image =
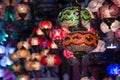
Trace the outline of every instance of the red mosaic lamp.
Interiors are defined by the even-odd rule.
[[[48,55],[43,57],[40,62],[41,62],[41,64],[45,66],[52,67],[59,66],[61,62],[61,58],[57,55],[53,54],[48,54]]]

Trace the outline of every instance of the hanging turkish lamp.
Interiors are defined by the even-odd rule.
[[[100,8],[98,12],[98,14],[99,18],[103,19],[110,18],[117,18],[119,15],[119,8],[114,4],[106,4],[101,7]]]
[[[101,7],[100,8],[98,12],[99,19],[100,18],[101,18],[103,22],[101,23],[100,28],[102,32],[106,34],[106,37],[104,39],[106,42],[105,47],[108,49],[118,49],[119,48],[119,44],[115,35],[115,34],[118,28],[119,29],[120,28],[119,24],[120,26],[120,22],[116,19],[119,15],[120,12],[119,9],[115,4],[111,3],[106,3],[108,4],[105,4]]]
[[[46,67],[47,66],[51,67],[50,66],[52,67],[57,66],[59,66],[59,65],[61,62],[61,58],[57,55],[55,54],[59,54],[58,50],[59,51],[58,45],[53,41],[55,40],[49,40],[48,43],[48,47],[49,51],[47,55],[46,54],[46,59],[48,59]],[[49,61],[50,57],[52,60],[53,61]],[[43,57],[41,60],[44,59]],[[59,61],[60,61],[60,62],[59,63]],[[57,63],[58,63],[58,64],[57,65]]]
[[[78,51],[82,52],[80,51],[84,52],[88,52],[87,53],[95,48],[96,48],[98,39],[98,35],[97,37],[96,33],[91,33],[93,32],[89,31],[91,29],[89,24],[89,27],[85,27],[84,26],[84,23],[89,23],[91,21],[91,17],[89,11],[85,9],[80,9],[79,22],[79,24],[75,26],[78,26],[79,29],[78,30],[74,30],[74,31],[68,34],[67,35],[63,43],[64,43],[64,44],[68,49],[69,50],[73,52],[73,53],[76,52],[80,52]],[[83,26],[82,29],[81,27],[82,25]],[[84,27],[84,30],[83,28]],[[86,28],[86,31],[85,29]]]
[[[52,29],[53,25],[51,21],[49,20],[44,20],[40,22],[39,21],[38,27],[44,32],[45,36],[49,37],[50,30]]]
[[[21,59],[26,59],[29,55],[30,57],[30,52],[28,50],[24,49],[21,49],[17,50],[16,54],[17,52],[17,57]]]
[[[68,49],[64,49],[63,53],[64,57],[68,59],[69,58],[75,58],[75,57],[72,52],[71,53]]]
[[[120,23],[117,19],[113,18],[106,18],[102,20],[104,21],[100,24],[100,28],[102,32],[106,34],[106,33],[110,31],[115,32],[120,28]]]
[[[63,47],[62,42],[65,38],[68,32],[68,31],[67,27],[62,27],[62,30],[61,28],[53,29],[50,31],[49,37],[53,40],[54,40],[54,41],[57,45],[58,47],[62,47],[62,45]]]
[[[119,27],[120,22],[117,20],[116,19],[119,15],[120,11],[119,13],[119,8],[114,4],[108,3],[110,4],[106,3],[108,4],[105,4],[101,7],[100,8],[98,12],[99,15],[98,15],[103,21],[100,26],[102,32],[103,32],[104,34],[105,32],[107,37],[103,39],[106,41],[106,45],[105,45],[107,49],[118,49],[119,47],[119,45],[116,36],[115,38],[115,33],[116,31],[120,26]]]
[[[40,61],[42,65],[49,67],[54,67],[59,66],[61,62],[61,58],[57,55],[53,54],[49,54],[47,55],[43,57],[42,57],[41,61]]]
[[[91,16],[90,12],[86,9],[85,8],[81,8],[79,4],[79,6],[73,6],[75,5],[68,7],[67,7],[60,12],[58,16],[58,21],[59,21],[61,25],[66,26],[67,26],[70,32],[68,33],[63,42],[63,44],[69,51],[73,52],[73,55],[77,58],[78,58],[79,61],[81,61],[82,56],[86,54],[87,53],[88,53],[97,47],[98,37],[94,31],[93,33],[91,29],[93,29],[90,24],[91,20]],[[76,2],[74,0],[72,1]]]
[[[67,7],[60,12],[58,16],[58,20],[61,25],[63,26],[67,26],[68,27],[70,31],[75,31],[72,29],[77,29],[81,28],[83,30],[87,30],[84,25],[83,27],[80,23],[80,22],[84,20],[84,23],[86,23],[90,22],[91,18],[90,12],[86,9],[81,9],[80,6],[72,5],[74,6],[71,6]],[[71,1],[76,2],[74,0]],[[80,25],[82,26],[79,26]]]
[[[64,35],[63,33],[62,35],[62,30],[60,29],[53,29],[50,33],[50,38],[54,40],[62,40],[62,38]]]
[[[20,3],[22,4],[18,4],[16,7],[16,19],[18,20],[25,21],[23,20],[27,20],[31,17],[29,17],[30,11],[30,9],[28,5],[24,4]]]

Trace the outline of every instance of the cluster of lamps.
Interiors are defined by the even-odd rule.
[[[61,62],[60,58],[57,54],[53,53],[48,53],[52,50],[57,50],[62,47],[65,48],[63,54],[67,59],[71,58],[73,59],[78,58],[82,54],[86,55],[86,53],[89,54],[96,48],[97,48],[100,37],[97,33],[97,30],[94,29],[94,25],[91,25],[92,19],[96,19],[97,17],[102,21],[99,26],[98,24],[96,27],[100,27],[100,31],[106,35],[107,36],[103,38],[103,41],[105,41],[105,49],[114,49],[119,48],[119,44],[118,43],[120,36],[119,30],[120,28],[120,22],[116,19],[119,17],[120,13],[119,8],[120,10],[120,1],[118,0],[112,0],[112,3],[107,3],[103,0],[93,0],[89,3],[87,8],[81,8],[78,6],[73,6],[67,7],[60,12],[58,16],[58,20],[61,26],[57,28],[53,28],[53,26],[52,22],[48,20],[44,20],[40,22],[39,21],[38,27],[34,28],[33,31],[33,35],[25,41],[21,41],[17,44],[17,48],[18,50],[13,53],[10,57],[15,63],[10,68],[15,72],[19,72],[24,68],[28,71],[38,71],[40,70],[42,66],[46,66],[50,67],[59,66]],[[29,17],[30,8],[27,5],[23,4],[18,4],[16,7],[16,16],[15,16],[17,20],[27,20]],[[3,15],[5,11],[4,10],[4,6],[2,3],[0,6],[1,10],[2,9],[0,18],[2,18],[3,19],[5,15]],[[20,75],[17,80],[21,80],[20,78],[24,77],[27,80],[29,80],[29,77],[25,75]],[[109,68],[108,66],[107,71],[110,71],[110,68],[111,68],[111,72],[115,71],[111,67]],[[21,60],[24,64],[25,65],[20,65],[19,63]],[[110,75],[114,75],[114,74],[110,72]],[[100,52],[98,49],[96,52]],[[118,74],[119,72],[115,74],[115,75]],[[96,15],[93,14],[96,13]]]
[[[69,32],[66,36],[63,42],[64,46],[73,53],[74,56],[79,59],[81,55],[81,51],[83,55],[87,55],[83,53],[87,53],[88,55],[95,51],[96,53],[103,52],[106,50],[120,49],[119,48],[119,37],[120,22],[118,18],[119,18],[120,14],[120,7],[119,5],[120,1],[118,0],[111,0],[111,2],[108,2],[104,0],[93,0],[89,2],[87,7],[83,8],[82,8],[78,6],[69,6],[64,9],[59,13],[58,18],[59,23],[63,26],[67,26],[67,27],[69,31],[67,32]],[[120,74],[119,73],[119,70],[117,69],[118,72],[117,73],[115,73],[112,68],[110,69],[109,67],[108,71],[112,70],[111,71],[111,73],[108,72],[109,75],[113,74]],[[102,35],[102,38],[99,36],[97,32],[102,32],[104,35]],[[102,21],[98,24],[92,21],[97,20]],[[100,45],[98,45],[100,40],[102,40],[105,44],[99,43],[102,44]],[[94,23],[95,25],[95,26],[92,24],[90,23]],[[97,26],[97,30],[96,28]],[[103,36],[105,35],[105,37]],[[69,54],[71,54],[70,52]],[[99,49],[96,49],[97,48]],[[95,59],[95,56],[94,57]]]
[[[56,42],[55,44],[54,40],[46,40],[49,39],[49,38],[44,37],[47,36],[50,34],[47,34],[46,29],[47,31],[52,28],[52,22],[48,20],[45,20],[40,22],[37,28],[33,29],[33,33],[32,36],[25,41],[22,41],[18,42],[17,46],[17,50],[10,55],[10,59],[14,62],[14,64],[10,66],[10,69],[14,71],[12,72],[19,73],[24,69],[27,71],[40,71],[42,67],[42,66],[51,67],[56,67],[60,65],[61,61],[61,59],[58,54],[54,53],[51,53],[50,50],[52,49],[56,49],[58,48]],[[29,80],[28,76],[28,74],[26,78],[26,74],[24,75],[20,75],[20,76],[18,74],[18,80],[22,80],[19,78],[21,77],[22,78],[24,76],[25,80]],[[43,37],[41,36],[45,36]]]
[[[30,8],[27,4],[21,3],[19,3],[19,5],[17,1],[13,1],[11,4],[9,1],[4,1],[0,3],[0,10],[1,16],[0,14],[0,19],[3,20],[7,21],[9,18],[13,21],[20,20],[26,20],[30,19]],[[26,3],[28,2],[27,0]]]
[[[66,58],[74,58],[75,57],[79,58],[79,56],[81,56],[81,51],[83,55],[85,53],[89,54],[89,52],[92,52],[92,50],[94,50],[95,48],[97,48],[98,44],[100,38],[99,38],[99,35],[96,33],[97,31],[93,28],[93,25],[91,25],[92,19],[95,19],[97,17],[93,15],[93,13],[97,13],[98,18],[103,22],[99,25],[97,27],[99,27],[100,26],[100,29],[106,36],[103,41],[105,41],[106,42],[105,47],[106,49],[116,49],[116,48],[119,48],[118,45],[117,39],[119,35],[118,33],[119,33],[120,22],[116,18],[119,16],[119,7],[118,4],[115,3],[117,1],[113,1],[114,4],[111,4],[111,3],[106,3],[106,4],[103,4],[105,1],[95,1],[95,0],[92,0],[87,8],[81,8],[77,6],[70,6],[70,7],[67,7],[60,12],[58,16],[58,20],[61,26],[63,27],[57,28],[57,29],[53,29],[53,26],[52,23],[50,21],[41,21],[39,24],[39,27],[36,28],[32,31],[37,34],[38,36],[34,36],[28,39],[28,42],[29,44],[35,47],[39,45],[42,44],[42,47],[44,46],[45,48],[47,44],[49,49],[58,49],[59,47],[62,47],[57,45],[58,43],[59,45],[62,44],[63,47],[66,48],[68,51],[64,51],[67,52],[68,54],[70,54],[69,56],[66,56],[66,53],[63,54],[66,56]],[[58,63],[62,62],[59,60],[59,57],[57,55],[49,54],[44,56],[43,58],[42,57],[40,62],[44,65],[46,65],[46,66],[60,65]],[[40,63],[31,63],[31,62],[27,62],[30,63],[31,66],[32,64],[40,65]],[[47,37],[47,40],[45,38],[43,42],[43,39],[38,37],[38,36],[43,37],[43,38]],[[28,51],[27,54],[23,54],[27,56],[31,54]],[[99,3],[95,8],[94,6],[96,3]],[[36,58],[39,59],[39,57]],[[37,68],[37,69],[40,69],[40,68]],[[99,50],[97,52],[99,52]],[[45,37],[42,36],[45,36]],[[41,67],[41,66],[38,66]],[[31,67],[32,68],[32,66]],[[34,67],[35,68],[35,66]]]

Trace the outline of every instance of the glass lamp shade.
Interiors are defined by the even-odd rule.
[[[30,9],[28,5],[22,4],[18,4],[16,7],[16,19],[18,20],[22,19],[20,20],[25,20],[29,19],[29,15]]]
[[[81,51],[88,52],[96,48],[97,47],[98,37],[98,36],[88,32],[83,32],[85,33],[81,32],[73,32],[68,34],[63,42],[64,46],[69,50],[73,52],[73,53],[77,51]]]
[[[30,52],[28,50],[24,49],[19,49],[21,50],[17,50],[17,57],[20,58],[27,58],[30,54]]]
[[[28,14],[30,10],[29,6],[28,6],[24,4],[19,4],[18,3],[17,8],[18,13],[23,13]]]
[[[114,4],[106,4],[101,7],[100,8],[98,12],[98,14],[101,19],[108,18],[115,18],[119,16],[119,8]]]
[[[89,11],[86,9],[80,9],[79,7],[71,6],[73,7],[68,7],[64,9],[59,13],[58,18],[59,23],[60,21],[61,26],[66,26],[70,29],[68,30],[73,29],[74,29],[76,26],[77,28],[80,23],[80,20],[82,20],[87,23],[91,20],[91,16]],[[83,30],[84,29],[81,25],[79,28],[79,29]]]
[[[106,32],[112,31],[116,33],[116,32],[120,27],[120,22],[119,21],[112,18],[107,18],[102,21],[105,21],[100,24],[100,28],[103,33],[108,33]]]
[[[10,59],[15,62],[17,62],[19,59],[15,51],[14,54],[13,52],[10,56]]]
[[[46,20],[39,22],[39,25],[38,25],[40,29],[51,29],[53,27],[52,22],[48,20]]]
[[[36,27],[33,31],[33,33],[35,33],[40,36],[40,35],[44,35],[44,33],[41,29],[37,27],[37,29]]]
[[[91,0],[89,3],[87,8],[92,12],[97,12],[98,10],[102,5],[104,1],[105,0]]]
[[[112,26],[110,26],[112,31],[115,32],[116,32],[116,30],[120,28],[120,21],[119,21],[115,19],[113,23],[110,25]]]
[[[91,21],[91,17],[90,12],[86,9],[81,9],[80,12],[80,16],[82,20],[83,20],[87,23]]]
[[[30,45],[27,41],[20,41],[19,43],[18,41],[17,48],[19,49],[23,47],[26,49],[30,49],[31,46]]]
[[[67,60],[70,65],[72,65],[76,62],[76,58],[71,51],[67,50],[69,49],[64,49],[63,54],[64,56]]]
[[[53,29],[50,33],[50,35],[49,35],[51,39],[56,40],[64,40],[68,32],[66,30],[62,29]]]
[[[68,59],[69,58],[73,58],[74,60],[75,57],[72,52],[71,53],[68,49],[64,49],[63,53],[64,57]]]
[[[33,37],[29,39],[28,38],[28,43],[29,41],[30,45],[35,46],[37,46],[41,44],[42,43],[42,39],[41,39],[37,37]]]
[[[30,80],[30,79],[29,75],[23,74],[22,75],[18,75],[17,78],[17,80]]]
[[[74,27],[78,25],[79,21],[79,14],[80,12],[78,7],[68,7],[64,9],[59,13],[58,18],[58,20],[62,26],[63,25],[69,27]]]
[[[47,46],[48,44],[48,48],[53,49],[58,49],[58,48],[57,44],[53,41],[48,41]]]
[[[55,61],[54,63],[57,67],[58,66],[60,65],[62,61],[60,57],[57,55],[54,57]]]
[[[54,40],[61,40],[61,35],[62,37],[61,33],[61,29],[55,29],[51,31],[50,34],[50,38]]]
[[[104,22],[103,21],[100,25],[100,28],[103,33],[107,33],[107,32],[111,31],[111,30],[108,25]]]
[[[59,66],[61,62],[61,58],[57,55],[50,54],[48,55],[43,57],[40,62],[41,62],[41,64],[45,66],[52,67]]]
[[[32,71],[33,70],[37,71],[41,69],[42,66],[39,61],[26,61],[25,64],[25,69],[28,71]]]

